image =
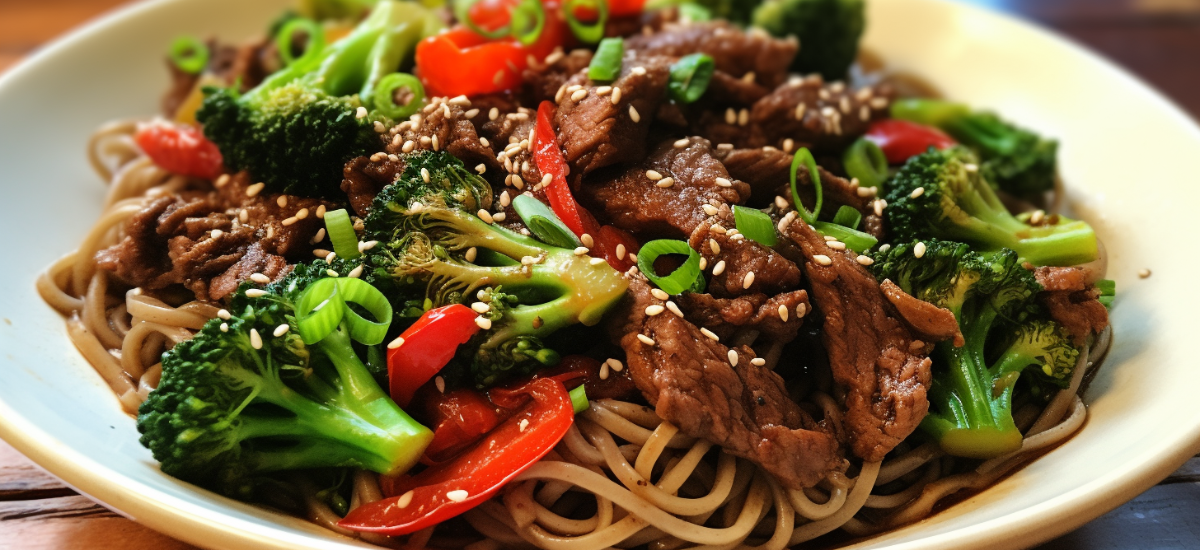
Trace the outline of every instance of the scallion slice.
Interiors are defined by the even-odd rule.
[[[176,38],[170,46],[169,55],[171,62],[180,70],[189,74],[199,74],[207,67],[211,52],[206,44],[194,36],[185,35]]]
[[[279,55],[286,67],[300,60],[305,60],[312,56],[318,55],[324,49],[325,39],[323,27],[315,21],[305,18],[296,18],[287,22],[280,30],[276,37],[276,45]],[[293,36],[298,29],[304,31],[307,35],[307,44],[304,52],[299,58],[293,57],[292,48],[294,41]]]
[[[857,230],[862,218],[861,213],[852,207],[844,205],[839,208],[832,221],[835,224],[843,226],[848,228]]]
[[[571,400],[574,411],[577,414],[581,413],[587,410],[590,406],[586,395],[585,385],[581,384],[568,392]]]
[[[864,138],[860,138],[847,149],[843,157],[843,164],[847,174],[853,178],[857,178],[860,186],[879,188],[889,176],[888,165],[886,157],[878,145]]]
[[[661,289],[671,295],[677,295],[694,288],[697,278],[701,277],[700,262],[700,255],[685,242],[677,240],[662,239],[648,242],[642,246],[637,255],[639,269],[647,278]],[[654,264],[658,257],[667,254],[678,254],[687,255],[688,259],[676,270],[665,276],[658,275],[654,268]]]
[[[621,71],[624,48],[623,38],[618,37],[602,39],[589,66],[588,77],[594,81],[610,81],[615,80]]]
[[[771,247],[777,244],[775,225],[766,213],[749,207],[734,205],[733,210],[737,230],[746,237],[767,247]]]
[[[529,195],[522,194],[513,199],[512,206],[517,213],[537,239],[547,244],[561,248],[571,249],[580,246],[580,242],[574,234],[544,203]]]
[[[684,56],[671,66],[668,87],[668,93],[672,100],[686,104],[692,103],[699,99],[706,91],[715,70],[715,63],[712,57],[705,54],[695,53]]]
[[[511,14],[510,24],[512,36],[525,45],[530,45],[537,41],[545,27],[546,15],[540,0],[522,0],[520,4],[514,8]]]
[[[690,22],[705,22],[713,19],[713,14],[709,9],[702,5],[691,3],[682,3],[677,6],[680,21],[685,23]]]
[[[811,225],[822,235],[833,237],[846,244],[847,248],[859,253],[869,250],[877,244],[878,240],[872,235],[834,223],[824,222],[815,222]]]
[[[381,291],[363,280],[356,278],[343,277],[336,279],[339,295],[344,303],[344,319],[352,339],[367,345],[381,344],[385,337],[392,318],[392,307]],[[375,322],[365,318],[348,305],[356,304],[376,318]]]
[[[823,200],[822,187],[818,170],[812,153],[806,148],[800,148],[795,154],[790,169],[790,185],[795,206],[801,219],[812,225],[821,209]],[[815,191],[815,202],[813,211],[807,210],[801,202],[797,184],[797,171],[801,164],[806,167]]]
[[[1096,281],[1095,286],[1102,293],[1097,299],[1106,309],[1110,309],[1115,297],[1116,285],[1114,280],[1104,279]]]
[[[563,11],[568,24],[574,35],[582,42],[591,44],[599,42],[603,38],[609,11],[607,0],[566,0],[563,6]],[[576,13],[577,9],[583,9],[595,12],[595,19],[591,24],[580,21]]]
[[[416,113],[421,107],[425,99],[425,90],[419,79],[409,74],[396,72],[388,75],[381,79],[375,89],[373,96],[374,107],[380,114],[395,120],[407,118]],[[406,104],[400,105],[395,102],[395,92],[402,88],[408,89],[412,96]]]
[[[326,212],[324,219],[328,236],[338,257],[352,259],[361,255],[358,246],[358,239],[347,211],[344,208]]]
[[[325,278],[312,283],[303,293],[297,301],[295,311],[297,330],[305,344],[312,345],[324,338],[339,326],[345,312],[345,305],[341,298],[336,280],[332,278]]]

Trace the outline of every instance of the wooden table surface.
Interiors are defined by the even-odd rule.
[[[1200,0],[973,0],[996,9],[1018,14],[1061,32],[1119,62],[1163,91],[1194,117],[1200,117]],[[0,440],[0,549],[53,550],[84,548],[91,550],[181,550],[193,548],[118,516],[81,497]],[[1193,459],[1176,473],[1132,501],[1069,534],[1044,545],[1038,550],[1114,550],[1132,548],[1155,550],[1200,548],[1200,459]],[[0,72],[21,59],[41,44],[96,15],[125,2],[121,0],[0,0]]]

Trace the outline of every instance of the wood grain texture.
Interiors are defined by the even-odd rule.
[[[1195,117],[1200,116],[1200,71],[1195,59],[1200,53],[1200,0],[966,0],[1028,18],[1064,34],[1127,67],[1175,100]],[[0,550],[59,550],[81,548],[92,550],[190,550],[194,548],[118,516],[74,492],[0,441]],[[1123,549],[1170,550],[1200,548],[1200,459],[1194,459],[1167,480],[1132,501],[1076,531],[1044,545],[1038,550],[1114,550]],[[50,39],[111,8],[123,4],[124,0],[0,0],[0,73]]]

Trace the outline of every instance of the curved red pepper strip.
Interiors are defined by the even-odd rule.
[[[942,150],[957,145],[956,141],[939,129],[904,120],[894,119],[886,119],[871,123],[864,137],[879,146],[890,164],[900,164],[912,157],[926,152],[932,146]]]
[[[467,341],[481,329],[476,323],[477,313],[462,304],[453,304],[427,311],[415,323],[402,333],[403,343],[397,347],[388,349],[387,359],[390,395],[402,408],[407,407],[417,389],[434,377],[454,356],[458,346]]]
[[[392,535],[408,534],[434,525],[463,513],[487,500],[512,479],[538,461],[558,443],[573,423],[574,414],[569,394],[561,382],[547,377],[533,380],[512,390],[495,389],[491,393],[493,401],[500,406],[519,406],[521,399],[532,398],[533,403],[504,422],[473,448],[446,463],[428,468],[415,476],[395,481],[393,487],[401,495],[366,504],[351,511],[338,525],[351,530]]]

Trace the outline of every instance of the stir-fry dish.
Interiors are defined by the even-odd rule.
[[[77,249],[50,267],[37,284],[46,301],[66,315],[69,337],[136,419],[141,441],[165,474],[229,497],[277,509],[379,545],[409,548],[744,548],[783,549],[823,536],[825,546],[926,518],[945,498],[980,490],[1072,435],[1087,417],[1079,394],[1107,347],[1114,284],[1105,278],[1104,250],[1089,224],[1058,214],[1057,143],[983,109],[933,97],[904,79],[857,61],[865,21],[863,0],[455,0],[308,0],[242,45],[184,36],[169,46],[171,85],[157,118],[113,122],[93,135],[89,159],[110,186],[102,216]]]

